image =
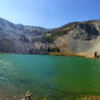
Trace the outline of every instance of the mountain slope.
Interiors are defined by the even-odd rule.
[[[18,24],[14,24],[4,19],[0,18],[0,50],[1,52],[18,53],[27,53],[31,52],[32,53],[38,49],[41,50],[42,53],[44,48],[45,52],[48,47],[53,48],[58,47],[62,50],[61,51],[65,50],[64,51],[76,53],[91,52],[100,51],[100,20],[93,20],[82,22],[75,22],[64,25],[61,27],[52,29],[48,29],[40,27],[36,27]]]
[[[52,31],[51,30],[51,35],[49,36],[47,36],[47,41],[50,43],[50,47],[56,47],[56,46],[61,48],[61,50],[65,50],[69,52],[79,53],[84,52],[91,52],[100,51],[100,22],[99,20],[95,21],[96,20],[90,20],[92,21],[80,22],[76,22],[67,24],[63,26]]]
[[[10,53],[15,52],[20,53],[24,52],[28,52],[30,48],[31,49],[35,47],[34,46],[31,42],[30,40],[33,38],[40,37],[44,36],[43,35],[43,32],[47,32],[48,30],[48,29],[40,27],[38,27],[34,26],[36,27],[24,25],[18,24],[14,24],[4,19],[0,18],[0,42],[1,40],[0,45],[0,51],[3,52],[12,52]],[[27,40],[29,41],[24,41]]]

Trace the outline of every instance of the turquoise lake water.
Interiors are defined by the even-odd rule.
[[[100,59],[91,59],[75,57],[54,56],[42,55],[29,55],[9,54],[0,54],[0,96],[3,96],[4,98],[12,98],[16,100],[16,98],[22,98],[28,90],[32,91],[33,93],[33,98],[37,98],[40,99],[44,97],[50,98],[50,100],[60,100],[58,99],[64,100],[64,98],[73,98],[77,96],[84,95],[100,95]],[[6,97],[5,96],[4,94],[6,94]]]

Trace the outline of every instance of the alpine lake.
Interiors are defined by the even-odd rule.
[[[76,98],[79,98],[83,96],[88,96],[95,95],[100,96],[100,59],[92,59],[76,57],[55,56],[43,55],[28,55],[22,54],[24,55],[18,54],[0,54],[0,100],[22,100],[22,99],[29,90],[32,92],[33,92],[32,99],[33,100],[40,100],[44,98],[47,98],[47,100],[76,100]]]

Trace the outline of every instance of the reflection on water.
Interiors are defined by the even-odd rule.
[[[82,58],[72,57],[65,57],[37,55],[26,55],[8,54],[0,54],[0,89],[1,93],[5,93],[9,96],[8,97],[12,95],[17,97],[15,98],[22,98],[27,91],[29,90],[33,92],[34,92],[34,97],[37,96],[38,96],[38,98],[48,97],[49,98],[63,98],[67,97],[68,98],[71,96],[79,96],[83,94],[95,94],[99,95],[100,93],[100,69],[100,65],[99,60]]]
[[[60,64],[56,63],[57,68],[58,66],[59,72],[59,80],[60,88],[62,89],[66,89],[66,90],[75,92],[80,93],[90,94],[95,93],[93,94],[100,92],[100,84],[99,86],[100,82],[100,65],[99,60],[92,59],[80,58],[74,58],[71,57],[63,59],[63,61],[59,59],[59,61],[58,60],[58,58],[56,62],[58,62],[60,62],[58,63]],[[97,82],[95,81],[96,79],[97,81]]]

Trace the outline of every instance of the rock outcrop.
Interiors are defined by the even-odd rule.
[[[48,47],[52,48],[53,47],[61,47],[59,48],[63,51],[64,50],[68,52],[79,53],[84,53],[91,52],[100,51],[100,20],[93,20],[82,22],[75,22],[64,25],[61,27],[52,29],[48,29],[40,27],[36,27],[18,24],[14,24],[4,19],[0,18],[0,50],[1,52],[12,53],[27,53],[31,50],[42,49],[40,50],[45,49]]]

